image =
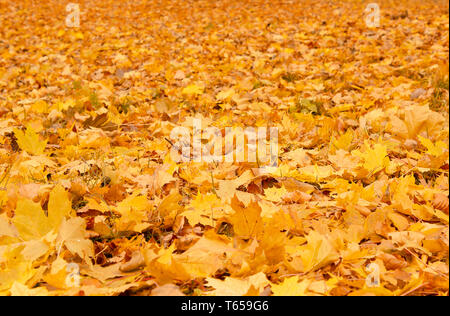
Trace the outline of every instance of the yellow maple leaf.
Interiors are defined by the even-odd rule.
[[[374,174],[386,167],[389,163],[389,159],[386,145],[376,143],[371,149],[366,143],[368,149],[362,153],[356,150],[352,152],[352,153],[361,158],[364,159],[363,166],[370,173]]]
[[[48,296],[49,292],[48,291],[45,287],[40,287],[31,289],[27,286],[23,284],[15,281],[11,288],[10,293],[11,291],[11,296]]]
[[[211,193],[207,193],[209,194],[199,194],[190,202],[189,206],[197,210],[210,210],[210,209],[218,206],[222,204],[221,203],[220,199],[218,199],[216,195]]]
[[[72,209],[72,205],[68,193],[62,186],[58,184],[50,193],[49,201],[48,206],[48,219],[51,226],[55,228],[59,227],[63,221],[63,219],[67,217],[74,216],[75,214],[74,210]]]
[[[117,207],[117,211],[122,215],[117,221],[116,228],[120,231],[134,230],[139,232],[148,227],[148,223],[144,223],[148,220],[146,211],[150,209],[151,205],[147,198],[147,197],[135,193],[119,203]]]
[[[333,135],[332,142],[332,143],[336,149],[338,149],[349,150],[354,138],[354,134],[352,129],[348,129],[345,133],[341,135],[336,138]]]
[[[231,216],[230,220],[233,225],[234,232],[239,238],[248,239],[257,236],[261,231],[262,227],[261,208],[257,202],[252,202],[246,207],[242,204],[236,196],[232,199],[231,205],[235,213]]]
[[[61,101],[56,104],[57,110],[60,111],[66,111],[70,108],[75,106],[76,104],[75,100],[71,99],[69,99],[63,102]]]
[[[109,139],[104,131],[98,128],[91,128],[89,129],[84,131],[79,134],[79,142],[81,147],[88,148],[107,148],[110,144],[110,139]]]
[[[8,219],[5,214],[1,214],[3,215],[0,215],[0,245],[12,243],[17,241],[17,233],[10,224]]]
[[[297,169],[287,173],[286,176],[291,176],[296,179],[302,181],[315,183],[320,182],[330,177],[335,173],[333,167],[329,165],[326,166],[310,165],[305,167]]]
[[[274,202],[280,202],[282,199],[288,192],[284,186],[280,187],[282,188],[278,188],[274,187],[265,189],[264,192],[267,200]]]
[[[427,148],[427,153],[433,156],[439,157],[439,156],[443,155],[447,150],[448,153],[448,148],[447,144],[441,141],[436,142],[435,144],[430,140],[426,138],[419,135],[418,138],[420,140],[421,144]]]
[[[221,204],[221,200],[217,198],[216,194],[207,193],[209,194],[199,194],[191,201],[186,210],[181,215],[185,216],[188,220],[190,224],[194,226],[199,223],[203,225],[209,225],[214,226],[214,221],[223,216],[224,214],[223,210],[220,209]]]
[[[87,261],[88,257],[94,257],[94,246],[91,240],[86,239],[86,225],[85,220],[79,217],[75,217],[68,220],[64,220],[60,228],[59,233],[57,239],[57,243],[59,247],[66,246],[71,253],[79,255],[79,257],[84,259]]]
[[[28,240],[39,239],[47,234],[51,229],[48,217],[44,213],[44,212],[39,204],[25,199],[20,199],[17,203],[15,214],[13,221],[14,225],[18,231],[20,235],[24,240]]]
[[[74,37],[79,40],[83,40],[84,38],[84,36],[82,32],[76,32],[75,34],[74,32]]]
[[[34,103],[31,107],[32,110],[38,113],[47,113],[48,111],[48,103],[43,100],[38,100],[38,101]]]
[[[48,272],[44,275],[43,280],[50,285],[56,288],[64,289],[68,286],[67,281],[68,272],[69,272],[67,268],[69,263],[64,260],[63,258],[59,257],[57,259],[53,261]]]
[[[159,249],[157,256],[154,259],[154,254],[148,254],[149,250],[144,256],[147,269],[156,279],[159,284],[164,284],[172,282],[174,279],[179,280],[186,280],[190,279],[189,273],[188,275],[182,266],[174,260],[174,252],[176,249],[175,244],[172,244],[169,248],[165,249],[163,247]]]
[[[307,280],[303,280],[299,282],[299,276],[293,276],[284,279],[282,283],[278,284],[272,284],[271,287],[274,296],[307,296],[307,289],[311,281]]]
[[[47,141],[40,141],[39,136],[31,126],[28,126],[25,132],[16,128],[14,130],[14,134],[17,139],[17,142],[20,148],[33,155],[42,155],[46,147]]]
[[[227,100],[234,96],[235,95],[235,91],[232,87],[231,89],[225,90],[224,90],[220,92],[216,95],[216,99],[222,101]]]
[[[203,93],[204,89],[205,88],[194,84],[190,84],[192,85],[189,85],[182,90],[182,93],[189,96],[195,95],[199,95]]]
[[[307,245],[299,247],[300,252],[303,263],[304,268],[304,272],[315,270],[327,265],[333,262],[339,258],[338,254],[331,243],[328,238],[312,230],[306,237],[307,241]]]
[[[26,240],[40,239],[52,230],[54,231],[58,230],[64,218],[68,217],[72,215],[71,203],[65,190],[59,185],[57,185],[50,194],[48,209],[48,215],[47,217],[39,204],[27,199],[20,199],[17,203],[15,214],[13,219],[13,223],[22,238]]]
[[[24,250],[23,248],[22,254],[25,259],[33,262],[46,255],[50,249],[46,242],[42,240],[32,240],[24,243],[25,245]],[[50,238],[49,239],[53,238],[53,236]]]
[[[208,235],[200,239],[197,243],[182,254],[175,257],[176,262],[182,266],[186,272],[190,274],[193,277],[208,277],[214,274],[217,270],[225,268],[228,260],[232,257],[236,258],[243,254],[243,252],[236,249],[231,245],[227,244],[228,240],[224,238],[222,239],[216,235],[210,234],[206,234]]]
[[[263,290],[265,286],[270,285],[265,274],[260,272],[247,278],[241,279],[229,277],[222,281],[214,278],[207,278],[208,285],[213,287],[215,290],[207,293],[208,295],[221,296],[243,296],[247,294],[252,286],[259,294]]]
[[[0,259],[0,295],[4,291],[9,289],[16,281],[21,283],[25,283],[32,277],[34,273],[32,267],[32,262],[25,260],[21,253],[23,249],[23,246],[19,246],[21,247],[8,248],[5,252],[1,254]]]

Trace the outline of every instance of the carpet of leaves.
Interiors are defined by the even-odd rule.
[[[80,28],[66,27],[66,1],[0,0],[0,295],[448,295],[449,277],[448,179],[449,21],[447,1],[378,1],[382,14],[379,28],[369,28],[364,21],[366,1],[285,0],[257,1],[161,0],[149,1],[77,0],[81,9]],[[201,118],[205,126],[227,127],[270,126],[279,128],[278,166],[261,173],[257,163],[176,163],[169,154],[173,144],[169,134],[176,125],[190,127],[194,118]]]

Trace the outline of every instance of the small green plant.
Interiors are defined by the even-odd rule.
[[[89,94],[89,100],[92,106],[96,109],[100,108],[101,105],[99,101],[97,93],[94,91]]]
[[[442,111],[449,107],[448,90],[449,92],[449,78],[447,77],[445,78],[438,78],[435,83],[434,86],[435,86],[430,102],[430,109],[434,111]]]
[[[299,78],[297,74],[289,72],[288,72],[283,75],[282,74],[282,79],[290,83],[297,81]]]
[[[258,82],[255,82],[253,86],[253,90],[256,89],[257,89],[263,86],[263,83],[260,81],[256,81]]]
[[[132,105],[131,101],[127,98],[124,99],[126,100],[121,101],[117,106],[119,113],[122,113],[127,114],[129,112],[130,108],[131,104]]]
[[[436,87],[439,89],[447,90],[448,92],[449,88],[449,78],[447,77],[445,78],[439,78],[436,83]]]
[[[295,108],[291,108],[291,112],[295,112],[299,113],[308,114],[310,113],[316,115],[321,115],[324,111],[324,107],[322,102],[318,101],[316,101],[304,98],[299,98],[295,104]]]
[[[81,81],[73,81],[72,86],[74,90],[80,90],[82,87]]]

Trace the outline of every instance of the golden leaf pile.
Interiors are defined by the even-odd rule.
[[[0,0],[0,287],[0,295],[327,295],[448,295],[449,259],[449,128],[449,44],[448,1],[377,1],[381,11],[380,27],[367,27],[364,17],[367,1],[278,0],[266,1],[218,0],[103,1],[80,0],[81,19],[79,28],[67,27],[65,1]],[[258,163],[224,163],[175,162],[171,156],[171,130],[178,126],[191,127],[195,118],[207,127],[277,127],[279,131],[278,165],[261,174]]]

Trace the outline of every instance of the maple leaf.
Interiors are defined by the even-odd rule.
[[[280,284],[272,284],[271,287],[274,296],[306,296],[308,291],[307,291],[309,284],[310,286],[311,281],[307,280],[303,280],[299,282],[299,276],[289,277],[284,279]]]
[[[357,156],[361,157],[364,161],[363,166],[366,170],[373,174],[377,173],[377,172],[386,167],[389,162],[389,159],[386,146],[381,144],[376,143],[373,148],[368,148],[363,154],[358,151],[352,152]]]
[[[216,95],[216,99],[222,101],[227,100],[234,96],[235,95],[235,91],[232,87],[231,89],[221,91],[221,92]]]
[[[49,241],[52,241],[54,238],[54,236],[50,236],[52,237],[41,239],[43,240],[33,240],[25,242],[24,245],[25,246],[22,252],[23,257],[27,260],[34,262],[40,258],[42,258],[41,257],[45,259],[45,255],[52,249],[49,246]]]
[[[14,228],[9,222],[6,216],[0,215],[0,245],[5,244],[13,243],[18,238],[17,233]]]
[[[66,289],[70,287],[67,281],[67,277],[69,276],[70,271],[68,271],[69,262],[65,261],[60,255],[52,263],[49,270],[47,271],[43,277],[43,280],[48,284],[56,288],[61,289]]]
[[[155,255],[153,251],[149,251],[144,255],[144,259],[146,264],[147,269],[151,274],[155,276],[158,283],[162,285],[173,282],[175,280],[189,280],[191,275],[185,270],[184,266],[180,263],[174,258],[175,244],[172,244],[169,248],[165,249],[163,248],[159,249],[158,253]]]
[[[245,256],[245,253],[234,248],[230,245],[228,240],[217,238],[208,238],[208,236],[202,238],[185,252],[175,258],[176,262],[180,264],[184,269],[188,273],[192,276],[197,276],[208,277],[214,274],[218,270],[225,268],[227,265],[227,261],[231,261],[232,257],[238,257]]]
[[[44,213],[44,212],[39,204],[28,200],[18,200],[15,215],[13,219],[14,226],[16,227],[21,237],[26,240],[38,239],[44,236],[51,231],[52,227],[48,218]]]
[[[228,277],[224,281],[212,278],[206,278],[208,285],[213,287],[215,290],[207,293],[210,295],[219,296],[244,296],[249,292],[252,287],[258,293],[262,292],[262,291],[269,283],[265,274],[261,272],[251,276],[244,279],[240,279]]]
[[[27,199],[22,199],[18,201],[13,222],[21,237],[26,240],[39,239],[51,231],[57,231],[63,220],[67,217],[73,216],[73,211],[71,207],[71,203],[66,192],[62,186],[57,185],[50,194],[48,206],[48,217],[44,212],[39,204]]]
[[[267,200],[274,202],[279,202],[285,197],[288,192],[284,187],[278,188],[272,187],[274,188],[269,188],[264,191],[265,195]]]
[[[28,281],[33,275],[32,262],[25,260],[21,254],[23,247],[16,247],[18,246],[8,249],[2,254],[0,262],[0,293],[1,293],[9,289],[16,282],[24,283]]]
[[[348,129],[345,133],[336,138],[333,137],[332,142],[332,143],[336,149],[338,149],[349,150],[352,143],[355,137],[353,131],[350,129]]]
[[[213,226],[215,221],[225,215],[224,211],[220,207],[222,203],[220,199],[214,194],[209,193],[205,195],[200,194],[195,197],[189,204],[187,210],[180,214],[186,217],[191,225],[195,226],[196,224],[209,225]]]
[[[430,135],[437,134],[439,130],[444,124],[445,120],[441,114],[435,112],[430,110],[428,106],[410,106],[405,111],[405,117],[404,121],[407,127],[408,131],[409,138],[413,138],[420,134],[425,129]]]
[[[17,139],[18,144],[21,149],[26,151],[30,154],[35,155],[42,155],[44,151],[48,141],[40,141],[39,136],[31,126],[27,126],[25,132],[16,128],[14,129],[14,133]]]
[[[226,202],[229,202],[234,196],[237,188],[253,179],[254,177],[250,171],[246,171],[238,178],[231,180],[223,180],[219,182],[219,189],[217,190],[217,194],[219,198]]]
[[[312,230],[306,237],[307,241],[307,246],[301,246],[298,248],[300,252],[304,267],[305,272],[318,269],[337,260],[340,257],[331,243],[328,238]]]
[[[59,230],[58,236],[56,241],[58,246],[61,247],[64,245],[71,253],[79,255],[79,257],[84,259],[87,263],[89,257],[94,257],[94,246],[91,240],[86,239],[86,232],[85,228],[86,224],[83,218],[72,218],[68,220],[64,220]]]
[[[91,129],[83,131],[79,136],[80,144],[80,146],[88,148],[104,148],[108,147],[110,143],[110,139],[108,138],[103,130],[96,128],[91,128]]]
[[[193,84],[191,84],[183,89],[182,93],[188,95],[188,96],[195,95],[199,95],[203,93],[204,88],[200,86]]]
[[[248,239],[257,236],[261,231],[262,227],[261,208],[257,202],[251,202],[246,208],[239,199],[235,196],[231,202],[231,206],[235,212],[230,218],[235,234],[239,237],[244,239]]]
[[[300,168],[287,174],[289,176],[291,176],[301,181],[309,182],[314,183],[320,182],[330,177],[334,174],[334,169],[330,166],[325,166],[312,165]]]
[[[150,209],[151,204],[146,197],[142,195],[137,195],[137,193],[128,197],[117,205],[117,211],[122,215],[117,221],[116,226],[119,231],[125,231],[130,230],[141,231],[148,227],[148,223],[143,222],[148,220],[146,211]]]
[[[441,141],[436,142],[435,144],[430,140],[419,135],[418,137],[420,141],[427,149],[427,153],[433,156],[437,156],[437,157],[442,155],[447,151],[448,153],[448,145],[445,143]]]
[[[56,185],[54,189],[50,193],[48,205],[48,216],[49,222],[52,227],[59,227],[65,218],[72,216],[75,216],[75,212],[72,208],[72,204],[70,200],[68,192],[60,185]]]
[[[20,283],[16,281],[11,287],[10,292],[11,292],[11,296],[22,296],[20,297],[27,296],[47,296],[50,294],[49,293],[45,288],[41,287],[35,289],[31,289],[25,285]]]

